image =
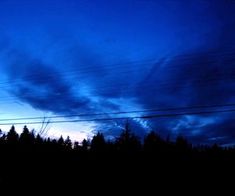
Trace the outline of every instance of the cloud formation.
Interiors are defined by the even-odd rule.
[[[235,41],[234,37],[235,31],[235,5],[229,3],[198,1],[196,5],[194,1],[182,1],[177,2],[167,1],[157,3],[153,1],[146,2],[136,1],[134,4],[131,0],[125,9],[120,3],[115,3],[115,9],[106,13],[102,7],[95,8],[87,3],[78,8],[76,3],[72,4],[81,12],[72,9],[70,4],[60,4],[60,11],[55,10],[51,16],[45,9],[42,18],[38,12],[26,11],[24,7],[20,7],[19,12],[26,13],[18,22],[20,27],[13,29],[17,25],[9,19],[5,18],[6,29],[9,39],[1,39],[0,45],[1,76],[8,79],[13,84],[6,88],[8,92],[18,100],[31,106],[37,110],[51,112],[55,114],[98,113],[117,111],[139,110],[153,108],[165,108],[198,105],[226,104],[235,102],[234,91]],[[165,137],[170,133],[174,137],[178,134],[183,134],[195,142],[213,143],[218,138],[221,143],[227,143],[232,141],[234,136],[229,130],[233,128],[230,115],[222,115],[199,116],[184,116],[170,119],[140,120],[135,119],[130,122],[135,132],[143,136],[146,130],[151,128],[158,131]],[[107,135],[117,135],[120,131],[124,122],[113,121],[111,122],[97,124],[97,129],[104,129],[108,127]],[[105,8],[111,8],[114,4],[105,4]],[[93,10],[92,14],[88,16],[87,8]],[[33,9],[37,4],[31,4],[26,4]],[[26,19],[33,15],[29,25]],[[12,18],[16,20],[18,16],[12,14]],[[107,124],[114,125],[110,130]],[[114,117],[107,114],[102,117]],[[150,57],[155,60],[148,61]],[[216,125],[221,131],[215,129]],[[123,11],[121,17],[119,11]],[[64,19],[60,14],[64,13]],[[37,19],[41,24],[36,23]],[[215,123],[214,119],[219,119]]]

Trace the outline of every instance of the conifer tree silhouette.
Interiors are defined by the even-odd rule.
[[[7,140],[8,144],[17,144],[18,140],[19,140],[19,136],[16,131],[14,126],[13,125],[7,135]]]
[[[94,151],[99,152],[103,152],[105,151],[106,143],[104,137],[105,136],[101,133],[99,132],[95,135],[94,135],[91,141],[91,150]]]

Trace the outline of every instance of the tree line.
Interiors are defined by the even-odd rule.
[[[51,138],[46,138],[30,130],[25,126],[21,134],[18,134],[13,125],[8,133],[0,132],[0,183],[2,187],[15,187],[16,185],[21,187],[37,187],[43,185],[54,185],[58,188],[62,187],[66,184],[81,188],[89,184],[90,187],[99,184],[101,188],[105,184],[114,185],[121,182],[127,185],[131,182],[141,182],[141,185],[164,179],[172,180],[186,173],[187,179],[193,178],[199,174],[199,177],[205,174],[212,175],[224,169],[230,168],[229,173],[234,168],[235,158],[235,147],[223,148],[217,145],[209,146],[194,146],[182,136],[177,137],[175,141],[168,139],[163,139],[160,135],[155,132],[148,133],[143,140],[142,140],[135,135],[127,124],[124,129],[116,139],[112,140],[106,140],[104,135],[100,132],[96,133],[91,139],[85,139],[81,142],[72,142],[69,137],[65,138],[61,137],[57,139]],[[144,178],[140,177],[142,174]]]
[[[183,137],[179,135],[174,142],[168,139],[164,139],[155,132],[151,132],[146,135],[143,141],[131,131],[130,126],[126,124],[125,128],[117,138],[113,140],[106,140],[104,135],[100,132],[96,134],[90,139],[85,139],[81,142],[72,142],[69,136],[66,138],[61,137],[57,139],[47,138],[43,137],[39,134],[35,134],[35,131],[30,131],[25,125],[21,134],[17,133],[14,126],[12,126],[8,133],[4,133],[0,129],[0,152],[6,152],[11,151],[24,153],[25,152],[29,152],[33,153],[40,152],[56,152],[80,154],[89,153],[93,155],[107,154],[126,154],[141,155],[146,154],[155,157],[174,157],[174,158],[182,156],[189,158],[200,157],[207,157],[212,156],[221,158],[220,155],[235,157],[235,148],[231,147],[223,148],[215,144],[212,146],[202,145],[194,146]]]

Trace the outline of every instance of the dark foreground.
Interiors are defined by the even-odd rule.
[[[153,158],[153,155],[140,153],[141,154],[99,154],[87,153],[78,155],[72,152],[67,153],[27,153],[19,154],[12,153],[5,156],[1,161],[1,186],[6,188],[10,191],[14,190],[23,191],[27,191],[29,187],[36,191],[50,189],[56,191],[63,191],[70,189],[80,191],[94,191],[102,193],[108,189],[115,191],[127,190],[140,190],[145,189],[159,191],[163,189],[165,192],[172,191],[176,187],[180,190],[187,188],[193,187],[197,190],[212,186],[213,189],[221,187],[221,184],[227,181],[233,184],[235,163],[234,159],[229,160],[212,157],[209,158],[205,157],[190,158],[177,155],[170,157],[161,156],[161,158]]]
[[[26,128],[19,137],[12,129],[6,136],[2,135],[0,142],[0,166],[1,170],[0,177],[1,191],[6,192],[17,191],[18,193],[28,191],[33,195],[37,192],[49,189],[56,191],[74,190],[78,192],[84,191],[89,192],[95,190],[97,194],[112,191],[115,193],[126,190],[135,191],[164,191],[166,192],[176,190],[185,191],[189,189],[194,192],[202,189],[211,187],[214,190],[221,187],[222,183],[228,185],[233,184],[233,180],[235,172],[235,148],[221,148],[217,145],[211,146],[202,146],[192,147],[184,138],[180,137],[174,142],[166,141],[162,140],[157,134],[151,133],[145,138],[144,143],[140,143],[136,137],[129,131],[125,130],[116,141],[110,142],[105,141],[102,134],[98,134],[90,141],[84,140],[81,144],[77,143],[72,143],[69,138],[56,140],[44,139],[31,133]],[[123,191],[120,195],[125,195]]]

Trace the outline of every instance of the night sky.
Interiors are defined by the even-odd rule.
[[[59,1],[51,0],[0,0],[0,119],[30,117],[42,117],[46,116],[106,113],[100,116],[65,117],[50,120],[60,120],[65,121],[103,118],[130,117],[149,115],[177,114],[182,112],[187,114],[162,118],[142,119],[137,118],[129,119],[133,131],[140,136],[151,130],[155,130],[164,137],[182,135],[194,143],[210,144],[216,142],[223,145],[235,144],[235,125],[234,112],[230,112],[195,115],[186,113],[200,113],[215,110],[233,110],[235,106],[227,106],[235,102],[235,0],[229,0],[98,0],[64,0]],[[107,137],[114,137],[119,134],[126,121],[125,119],[105,121],[86,121],[74,123],[66,123],[50,124],[47,135],[54,137],[70,135],[72,139],[80,140],[91,135],[96,131],[102,131]],[[204,107],[194,109],[124,114],[109,114],[118,112],[139,111],[154,109],[163,109],[213,105],[221,107],[210,108]],[[41,124],[36,125],[29,125],[30,129],[40,130]],[[11,125],[1,125],[2,130],[9,130]],[[26,119],[17,122],[27,123],[35,120]],[[16,122],[17,121],[1,121],[0,124]],[[24,125],[18,125],[16,129],[21,130]]]

